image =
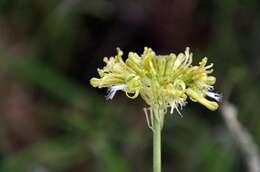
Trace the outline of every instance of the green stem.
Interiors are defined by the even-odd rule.
[[[157,119],[156,116],[159,117],[161,115],[159,110],[154,110],[154,114],[153,129],[153,172],[161,172],[161,123],[158,117]]]

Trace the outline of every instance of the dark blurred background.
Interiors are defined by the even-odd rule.
[[[194,56],[194,64],[206,55],[214,65],[214,73],[217,77],[216,90],[224,95],[223,102],[231,102],[237,111],[239,120],[249,133],[256,145],[260,145],[260,60],[259,56],[260,50],[260,1],[253,0],[115,0],[0,0],[0,172],[143,172],[152,171],[152,133],[147,126],[142,108],[146,106],[140,98],[133,100],[127,99],[124,94],[118,93],[112,101],[105,100],[106,90],[98,90],[90,86],[89,79],[97,75],[96,69],[104,65],[102,60],[104,56],[116,55],[115,47],[120,47],[124,52],[133,51],[142,53],[144,46],[151,47],[159,54],[184,51],[186,46],[190,46]],[[248,172],[247,157],[236,138],[228,128],[220,111],[212,112],[197,103],[190,102],[183,111],[183,118],[176,114],[167,116],[165,127],[163,131],[162,154],[164,172]]]

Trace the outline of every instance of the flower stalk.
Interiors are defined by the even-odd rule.
[[[162,121],[160,121],[160,118],[153,118],[153,151],[153,172],[161,172],[161,135],[162,125]],[[154,111],[153,112],[155,116],[162,116],[165,114],[160,114],[164,111],[161,109],[154,109]]]

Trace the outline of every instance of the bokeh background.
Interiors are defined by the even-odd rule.
[[[195,64],[206,55],[214,65],[214,73],[217,77],[216,91],[223,94],[223,102],[230,102],[237,111],[239,120],[249,133],[257,146],[260,144],[260,57],[260,1],[256,0],[104,0],[0,0],[0,172],[143,172],[152,171],[152,132],[148,129],[143,111],[144,103],[141,99],[129,100],[121,92],[111,101],[105,100],[106,90],[93,89],[88,82],[90,78],[97,75],[96,69],[103,66],[102,57],[116,55],[115,47],[120,47],[124,52],[133,51],[142,53],[144,46],[152,47],[159,55],[183,51],[188,45],[194,54]],[[183,111],[183,118],[176,114],[167,116],[163,137],[162,146],[163,172],[248,172],[247,159],[243,150],[226,125],[220,110],[213,113],[197,103],[190,102]]]

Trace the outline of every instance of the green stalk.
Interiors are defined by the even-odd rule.
[[[160,118],[155,118],[158,117],[162,114],[160,114],[160,110],[154,110],[153,113],[154,113],[153,128],[153,172],[161,172],[161,123]]]

